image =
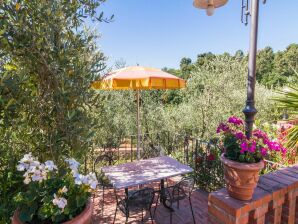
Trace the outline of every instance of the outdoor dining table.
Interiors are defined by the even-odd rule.
[[[160,181],[160,197],[161,201],[165,207],[171,209],[170,207],[166,205],[166,200],[164,183],[164,179],[193,172],[193,169],[188,166],[183,164],[172,158],[167,156],[158,157],[131,162],[118,165],[102,167],[102,171],[116,190],[125,189],[126,198],[128,195],[128,188],[131,187],[145,184],[156,181]]]

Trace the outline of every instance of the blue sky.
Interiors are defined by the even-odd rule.
[[[223,7],[217,9],[212,17],[208,17],[204,11],[196,9],[192,5],[192,0],[108,0],[101,8],[107,16],[113,14],[116,16],[114,22],[108,24],[102,23],[96,26],[102,36],[98,43],[99,46],[109,58],[108,65],[113,65],[116,60],[123,59],[129,65],[136,65],[137,63],[143,66],[148,66],[160,68],[167,67],[178,68],[181,57],[189,57],[195,60],[197,54],[207,52],[219,53],[228,52],[234,54],[236,50],[240,49],[247,52],[249,44],[249,25],[245,26],[240,22],[241,6],[241,0],[231,0]],[[270,45],[275,51],[284,49],[291,43],[298,43],[298,0],[268,0],[266,5],[260,4],[259,42],[258,49],[263,48]]]

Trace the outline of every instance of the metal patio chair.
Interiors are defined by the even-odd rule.
[[[113,224],[115,222],[118,209],[122,212],[123,212],[126,218],[126,222],[127,224],[130,213],[133,213],[142,212],[142,223],[143,221],[143,211],[145,210],[149,211],[152,224],[153,224],[153,217],[151,211],[151,207],[153,203],[154,197],[154,193],[155,195],[154,189],[150,188],[144,188],[140,190],[137,190],[129,191],[127,197],[126,195],[124,199],[122,199],[117,195],[116,188],[115,190],[116,204],[117,202],[115,212]]]
[[[192,206],[191,197],[192,192],[194,188],[194,178],[190,177],[183,177],[177,184],[165,188],[165,198],[166,202],[165,203],[170,207],[172,207],[172,204],[176,202],[177,203],[177,207],[179,210],[179,201],[188,198],[192,214],[194,224],[195,222],[196,224]],[[159,192],[154,211],[154,216],[157,207],[158,199],[160,198],[160,194]],[[170,219],[170,223],[172,223],[172,212],[171,210]]]
[[[105,166],[115,165],[113,164],[115,163],[112,155],[108,154],[102,154],[96,158],[93,164],[93,171],[96,175],[97,179],[99,183],[99,187],[102,187],[102,199],[103,203],[101,203],[102,210],[101,208],[102,214],[103,216],[104,209],[105,189],[113,189],[113,186],[109,181],[104,175],[101,171],[101,168]],[[95,196],[94,198],[93,196],[93,202],[94,200]]]

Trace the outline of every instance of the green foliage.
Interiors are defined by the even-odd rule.
[[[182,58],[180,62],[181,77],[184,79],[188,79],[190,76],[191,72],[193,69],[194,65],[192,65],[192,62],[190,58]]]
[[[282,90],[277,91],[277,92],[279,95],[277,97],[273,98],[277,103],[278,101],[278,105],[280,108],[287,109],[289,113],[297,115],[298,113],[298,87],[297,85],[294,85],[287,87]]]
[[[184,95],[184,101],[174,110],[170,110],[174,115],[177,120],[179,119],[180,128],[192,130],[194,136],[198,136],[202,139],[209,139],[213,137],[217,126],[222,120],[226,120],[229,114],[240,115],[245,103],[246,93],[246,84],[247,68],[245,60],[240,60],[237,58],[219,56],[210,61],[204,66],[197,66],[187,83],[187,88],[181,91]],[[269,100],[273,93],[262,86],[257,84],[256,89],[256,106],[259,112],[257,116],[259,120],[272,121],[277,119],[278,111],[274,107],[274,103]]]
[[[190,77],[187,81],[187,85],[186,89],[165,91],[141,91],[141,121],[142,133],[169,133],[170,136],[174,136],[178,133],[182,135],[186,133],[200,138],[209,140],[214,137],[218,123],[227,119],[230,114],[242,115],[242,110],[244,106],[246,98],[247,64],[245,58],[226,56],[215,56],[214,59],[210,60],[203,66],[199,66],[195,65]],[[105,138],[104,135],[115,136],[121,132],[121,136],[127,136],[130,134],[136,134],[136,103],[133,91],[99,91],[99,100],[102,104],[101,108],[94,111],[99,120],[102,122],[97,132],[99,138]],[[257,119],[263,122],[272,122],[278,120],[281,112],[270,98],[274,95],[273,91],[266,88],[258,83],[256,86],[256,106],[258,110]],[[175,98],[168,100],[171,93],[175,93]]]
[[[223,144],[226,150],[226,155],[229,159],[237,161],[238,159],[238,157],[241,162],[245,162],[245,158],[244,155],[241,155],[240,152],[241,149],[237,140],[233,135],[229,135],[224,139]]]
[[[287,110],[287,112],[291,114],[296,115],[298,114],[298,88],[297,84],[296,84],[279,91],[278,92],[279,95],[273,99],[278,103],[279,107]],[[285,146],[292,149],[296,149],[297,151],[298,139],[298,126],[296,125],[289,130],[288,131],[287,138]]]
[[[119,145],[123,137],[126,137],[130,134],[136,134],[136,116],[137,110],[135,93],[132,91],[97,91],[98,97],[97,95],[98,106],[94,107],[93,106],[89,112],[90,114],[98,122],[94,129],[95,133],[93,142],[98,145],[104,148],[117,148]]]
[[[23,0],[19,1],[5,0],[0,3],[0,135],[1,139],[0,148],[0,199],[1,203],[0,210],[0,222],[8,222],[10,216],[15,208],[15,204],[10,201],[14,193],[19,191],[20,185],[20,180],[15,173],[15,167],[18,160],[23,153],[30,151],[34,152],[42,160],[50,158],[59,164],[61,160],[61,155],[72,156],[82,161],[84,156],[88,151],[91,144],[94,132],[93,128],[97,122],[90,115],[88,108],[96,105],[94,92],[89,87],[90,83],[97,77],[104,68],[105,57],[97,48],[95,44],[98,35],[89,31],[84,26],[86,20],[99,21],[108,21],[97,9],[104,0],[95,1],[91,0],[81,1],[31,1]]]
[[[256,73],[257,81],[264,86],[268,88],[273,88],[278,87],[291,82],[297,81],[297,76],[295,72],[298,68],[298,44],[291,44],[283,51],[274,52],[271,47],[266,47],[258,51],[257,56],[257,64]],[[187,58],[182,58],[180,65],[180,72],[185,79],[189,77],[184,75],[189,73],[194,70],[195,65],[202,67],[208,65],[210,60],[212,61],[216,57],[228,57],[240,60],[243,60],[247,62],[248,57],[240,50],[238,50],[233,57],[227,53],[224,53],[220,55],[216,55],[210,52],[204,53],[198,55],[196,61],[192,64],[191,59]]]
[[[257,80],[262,84],[268,87],[276,87],[284,85],[292,82],[297,79],[295,73],[295,69],[297,72],[298,66],[298,44],[290,44],[284,51],[280,51],[276,53],[273,52],[272,48],[268,47],[259,51],[257,57]]]
[[[207,61],[204,66],[199,66],[195,65],[187,82],[186,89],[165,91],[141,91],[141,121],[142,133],[168,133],[171,139],[178,134],[188,134],[208,141],[214,137],[218,123],[227,119],[230,114],[242,115],[242,110],[244,106],[246,98],[247,63],[245,58],[228,56],[214,56],[214,59]],[[136,102],[134,93],[131,91],[98,91],[99,96],[99,100],[102,104],[99,109],[94,110],[94,113],[102,123],[98,126],[97,135],[100,139],[116,138],[116,136],[127,136],[131,134],[136,134]],[[266,88],[258,83],[256,86],[256,106],[258,110],[257,119],[261,122],[273,122],[278,120],[281,112],[270,98],[274,95],[273,91]],[[175,98],[168,100],[171,93],[175,93]],[[176,75],[173,70],[165,70]]]
[[[257,66],[256,77],[258,82],[270,86],[275,84],[276,80],[272,79],[275,80],[271,82],[273,74],[272,74],[274,66],[274,53],[272,48],[271,47],[267,47],[263,49],[258,51],[257,56]]]

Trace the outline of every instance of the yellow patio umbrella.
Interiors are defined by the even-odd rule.
[[[111,72],[104,76],[101,80],[93,82],[91,86],[93,89],[102,90],[137,90],[137,150],[137,154],[138,160],[140,157],[140,150],[139,152],[140,144],[140,90],[146,90],[169,89],[177,89],[184,88],[186,84],[185,80],[163,71],[159,69],[139,66],[130,66],[132,67],[127,67],[117,70]]]

